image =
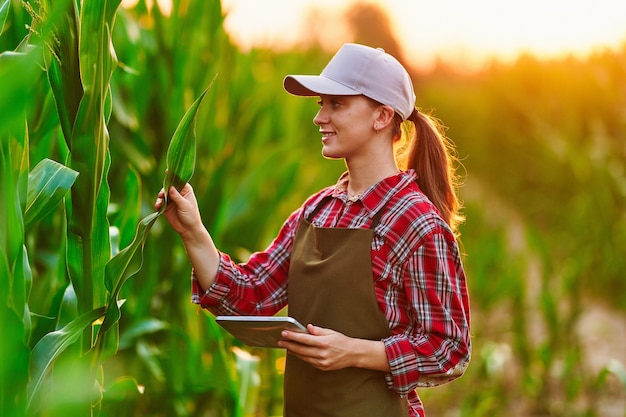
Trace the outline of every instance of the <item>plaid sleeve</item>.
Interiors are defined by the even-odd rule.
[[[403,277],[405,291],[415,324],[405,333],[392,336],[384,340],[391,371],[387,377],[388,385],[402,396],[406,395],[417,387],[438,385],[453,380],[463,373],[469,361],[470,354],[469,325],[469,302],[464,274],[457,245],[449,231],[431,233],[408,259]]]
[[[276,238],[265,251],[253,253],[246,263],[235,263],[226,253],[220,253],[220,261],[215,281],[207,290],[200,288],[198,281],[192,276],[192,290],[191,301],[218,315],[273,315],[282,309],[287,303],[287,280],[290,261],[290,255],[296,228],[299,223],[299,217],[298,212],[294,212],[284,224]]]
[[[202,290],[199,282],[192,271],[192,292],[191,299],[192,303],[199,304],[204,308],[209,310],[217,314],[237,314],[237,309],[233,306],[221,308],[219,306],[223,304],[226,305],[229,292],[229,281],[228,274],[224,273],[225,265],[230,265],[229,270],[236,268],[233,262],[227,254],[220,252],[220,262],[215,281],[208,290]]]

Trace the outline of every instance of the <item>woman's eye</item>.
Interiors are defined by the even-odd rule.
[[[328,100],[326,101],[322,100],[318,100],[317,104],[321,107],[323,107],[326,105],[334,109],[340,107],[341,103],[340,101],[336,100]]]

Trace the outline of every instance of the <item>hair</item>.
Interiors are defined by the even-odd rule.
[[[417,175],[417,182],[420,188],[438,210],[444,220],[450,227],[455,235],[459,237],[458,226],[465,220],[461,212],[462,205],[456,194],[461,180],[456,171],[456,166],[461,165],[456,155],[456,150],[453,144],[445,135],[445,127],[436,119],[415,109],[407,120],[413,123],[414,129],[407,123],[403,123],[402,117],[396,113],[394,117],[393,136],[397,145],[396,152],[396,158],[399,165],[404,169],[414,169]],[[404,136],[405,140],[401,140]]]

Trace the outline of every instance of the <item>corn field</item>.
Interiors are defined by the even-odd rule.
[[[344,169],[341,162],[322,159],[315,125],[316,101],[292,97],[281,90],[285,73],[318,73],[330,56],[315,44],[284,53],[259,48],[243,54],[225,34],[220,1],[173,0],[170,14],[141,1],[129,9],[121,7],[121,0],[0,0],[0,333],[0,416],[281,416],[283,351],[245,347],[216,325],[211,315],[190,304],[190,267],[180,240],[152,206],[160,188],[192,182],[205,223],[219,248],[240,260],[269,244],[285,218],[313,192],[334,182]],[[468,221],[461,228],[472,307],[474,358],[466,375],[453,384],[419,391],[429,416],[626,416],[626,150],[626,43],[621,50],[600,51],[584,59],[571,57],[546,61],[526,55],[509,65],[495,63],[475,74],[461,74],[442,64],[427,73],[414,72],[419,107],[430,109],[449,127],[448,134],[456,143],[466,177],[461,193]]]

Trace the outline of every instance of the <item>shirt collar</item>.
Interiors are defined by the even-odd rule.
[[[388,202],[390,198],[400,190],[410,185],[416,183],[417,176],[414,170],[401,171],[399,174],[388,177],[373,185],[362,193],[359,199],[369,212],[375,212],[382,208],[382,206]],[[347,187],[349,180],[349,172],[345,171],[339,178],[332,193],[332,196],[341,200],[345,203],[349,201]]]

